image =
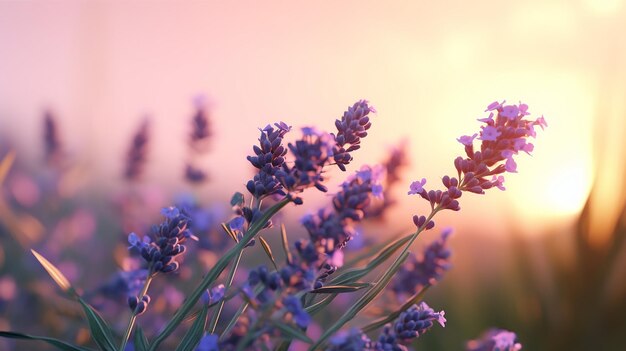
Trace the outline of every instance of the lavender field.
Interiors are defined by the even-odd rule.
[[[626,30],[626,5],[621,0],[507,3],[355,2],[314,4],[194,1],[73,2],[69,1],[0,1],[0,339],[0,350],[260,350],[391,351],[419,350],[513,351],[522,350],[622,350],[626,348],[626,198],[623,133],[626,129],[626,40],[617,34]]]

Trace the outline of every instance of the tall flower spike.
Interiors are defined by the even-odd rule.
[[[469,341],[466,345],[466,351],[518,351],[522,349],[522,345],[516,341],[517,338],[515,333],[506,330],[498,329],[490,329],[483,334],[479,339]]]
[[[249,192],[259,199],[282,191],[282,186],[275,175],[277,171],[281,169],[285,161],[284,157],[288,151],[282,144],[283,136],[292,128],[282,122],[274,124],[274,127],[268,124],[265,128],[260,129],[261,133],[259,140],[259,146],[254,145],[253,150],[255,155],[247,157],[248,161],[259,170],[252,180],[248,181],[246,186]]]
[[[61,152],[61,144],[59,135],[58,126],[54,117],[51,111],[47,110],[44,113],[44,131],[43,135],[45,155],[45,159],[48,164],[53,164],[59,161],[59,159]]]
[[[175,271],[179,268],[179,262],[176,261],[176,257],[184,253],[187,250],[184,244],[187,239],[198,240],[188,228],[190,220],[189,216],[182,210],[174,207],[164,208],[161,212],[165,218],[164,222],[157,226],[153,226],[147,236],[149,240],[140,240],[136,234],[131,233],[128,240],[132,248],[138,249],[141,255],[148,263],[154,273],[158,272],[167,273]]]
[[[433,285],[442,279],[443,275],[451,266],[449,262],[451,253],[447,245],[447,238],[452,234],[452,229],[447,229],[442,232],[440,237],[427,246],[420,257],[413,255],[403,264],[393,279],[391,286],[392,290],[401,298],[414,295],[424,287],[428,285]]]
[[[333,151],[333,157],[336,164],[344,172],[346,169],[345,165],[349,164],[353,158],[350,152],[360,149],[360,140],[367,135],[367,131],[371,126],[369,113],[376,112],[374,108],[368,105],[368,101],[364,100],[360,100],[350,107],[344,113],[341,120],[336,120],[335,125],[338,131],[336,135],[334,135],[336,144]]]
[[[139,179],[143,171],[146,160],[147,154],[149,135],[149,122],[146,118],[142,123],[136,134],[133,137],[127,156],[125,174],[124,172],[125,179],[133,181]]]
[[[406,341],[410,339],[416,338],[422,335],[432,327],[434,322],[438,323],[444,328],[446,320],[444,311],[436,312],[424,302],[422,302],[418,305],[414,305],[400,315],[394,326],[394,331],[399,339]]]

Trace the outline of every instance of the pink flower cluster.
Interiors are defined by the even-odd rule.
[[[441,181],[447,190],[427,191],[424,187],[427,179],[422,179],[411,184],[408,194],[418,194],[430,203],[432,209],[446,209],[458,211],[460,209],[458,200],[464,191],[480,194],[484,194],[485,190],[494,187],[504,190],[504,178],[501,174],[507,172],[517,172],[517,165],[513,157],[521,151],[530,154],[534,147],[532,143],[528,142],[529,137],[536,138],[535,126],[539,126],[543,129],[547,124],[543,116],[533,120],[525,118],[529,115],[527,105],[522,103],[518,105],[504,105],[505,101],[501,103],[496,101],[490,104],[484,112],[489,112],[489,117],[477,119],[484,124],[479,132],[470,136],[466,135],[462,136],[457,139],[465,148],[466,157],[459,156],[453,162],[458,173],[457,177],[444,176]],[[480,149],[475,151],[474,142],[477,138],[480,142]]]

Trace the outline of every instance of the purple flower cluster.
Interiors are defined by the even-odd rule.
[[[522,345],[516,341],[517,338],[515,333],[506,330],[498,329],[491,329],[486,332],[478,339],[469,341],[466,346],[466,351],[518,351],[522,349]]]
[[[449,261],[451,253],[447,245],[447,238],[452,234],[452,229],[447,229],[442,232],[440,237],[425,248],[421,256],[411,255],[396,274],[390,288],[400,297],[412,296],[428,285],[433,285],[442,279],[443,275],[450,267]]]
[[[283,137],[291,128],[282,122],[267,126],[261,130],[260,145],[253,147],[254,156],[248,156],[248,160],[260,171],[246,185],[249,192],[259,199],[275,194],[285,196],[297,204],[302,204],[302,199],[295,195],[310,187],[314,187],[326,193],[327,189],[323,182],[323,168],[333,160],[341,170],[345,171],[352,158],[351,152],[359,149],[361,138],[367,136],[367,131],[371,125],[368,114],[374,110],[364,99],[356,103],[345,111],[343,117],[335,122],[338,131],[336,135],[318,131],[314,128],[308,127],[302,129],[303,137],[294,143],[290,143],[286,149],[282,144]],[[285,157],[289,150],[293,156],[293,162],[286,162]]]
[[[367,136],[367,130],[371,127],[371,123],[369,119],[369,113],[376,112],[374,108],[370,106],[366,100],[360,100],[343,113],[341,120],[336,120],[335,125],[338,131],[335,137],[335,145],[333,149],[333,158],[338,167],[345,172],[345,166],[351,162],[353,158],[350,152],[360,149],[360,139]]]
[[[188,228],[190,219],[184,211],[175,207],[165,208],[161,212],[166,220],[157,226],[152,226],[148,235],[144,236],[142,240],[134,233],[129,234],[128,240],[131,249],[135,248],[148,263],[150,274],[159,272],[166,273],[176,271],[179,267],[179,262],[176,261],[176,257],[184,253],[186,249],[184,244],[187,239],[197,239]]]
[[[382,187],[379,183],[381,176],[381,169],[365,166],[341,185],[341,190],[333,197],[332,208],[323,208],[313,214],[309,214],[302,219],[302,223],[309,234],[312,245],[316,247],[318,251],[327,255],[329,263],[333,266],[341,266],[343,262],[343,254],[341,250],[356,233],[353,224],[360,221],[364,218],[364,211],[371,202],[373,196],[382,196]]]
[[[197,160],[194,162],[193,158],[199,156],[207,150],[208,141],[212,133],[210,129],[209,116],[204,97],[200,96],[195,99],[195,112],[192,118],[192,126],[189,140],[190,152],[190,158],[187,162],[184,175],[186,180],[193,184],[197,184],[201,183],[207,179],[207,172],[200,168],[197,164]]]
[[[247,157],[248,161],[259,170],[252,180],[248,181],[246,185],[249,192],[259,199],[281,192],[282,186],[276,176],[276,172],[280,170],[285,161],[284,157],[288,150],[282,145],[282,141],[285,134],[290,131],[291,127],[282,122],[273,124],[274,126],[268,125],[261,130],[261,135],[259,139],[259,146],[254,145],[253,150],[255,155]]]
[[[294,162],[291,166],[287,163],[283,163],[283,169],[276,174],[287,191],[289,196],[293,197],[294,203],[301,204],[303,200],[291,194],[302,192],[303,190],[312,186],[323,192],[327,192],[327,187],[322,184],[323,180],[322,171],[324,166],[328,164],[329,156],[331,155],[333,145],[329,134],[318,131],[312,127],[302,128],[303,135],[302,139],[288,145],[289,149],[294,157]]]
[[[414,305],[406,311],[402,313],[392,327],[389,325],[385,326],[381,335],[372,348],[377,351],[382,351],[393,350],[404,351],[408,349],[400,344],[409,342],[412,339],[417,338],[425,333],[433,326],[434,322],[438,322],[444,328],[446,320],[444,316],[445,311],[436,312],[423,301],[418,305]]]
[[[512,105],[503,105],[504,103],[494,102],[488,106],[489,116],[478,120],[484,123],[480,132],[469,136],[465,135],[457,139],[465,148],[466,157],[457,157],[454,162],[458,175],[454,177],[444,176],[442,182],[446,190],[433,190],[427,191],[424,187],[426,180],[414,181],[410,186],[408,194],[417,194],[429,202],[432,210],[460,210],[458,199],[464,191],[480,194],[484,194],[485,190],[495,187],[504,190],[504,177],[500,175],[505,172],[517,172],[517,166],[513,157],[522,151],[530,154],[534,145],[526,140],[530,137],[536,137],[535,127],[539,125],[542,129],[548,125],[543,116],[535,120],[526,119],[528,107],[526,104]],[[426,224],[426,229],[432,228],[434,223],[425,224],[425,216],[414,216],[414,222],[419,227]],[[474,139],[481,140],[480,150],[474,150]]]

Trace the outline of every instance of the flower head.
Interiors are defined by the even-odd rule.
[[[341,120],[336,120],[335,124],[338,131],[336,135],[334,135],[336,144],[333,150],[333,157],[335,162],[340,169],[346,171],[345,165],[349,164],[352,160],[351,152],[360,148],[360,140],[367,135],[367,131],[371,126],[369,113],[376,111],[364,100],[360,100],[350,107],[344,113]]]

